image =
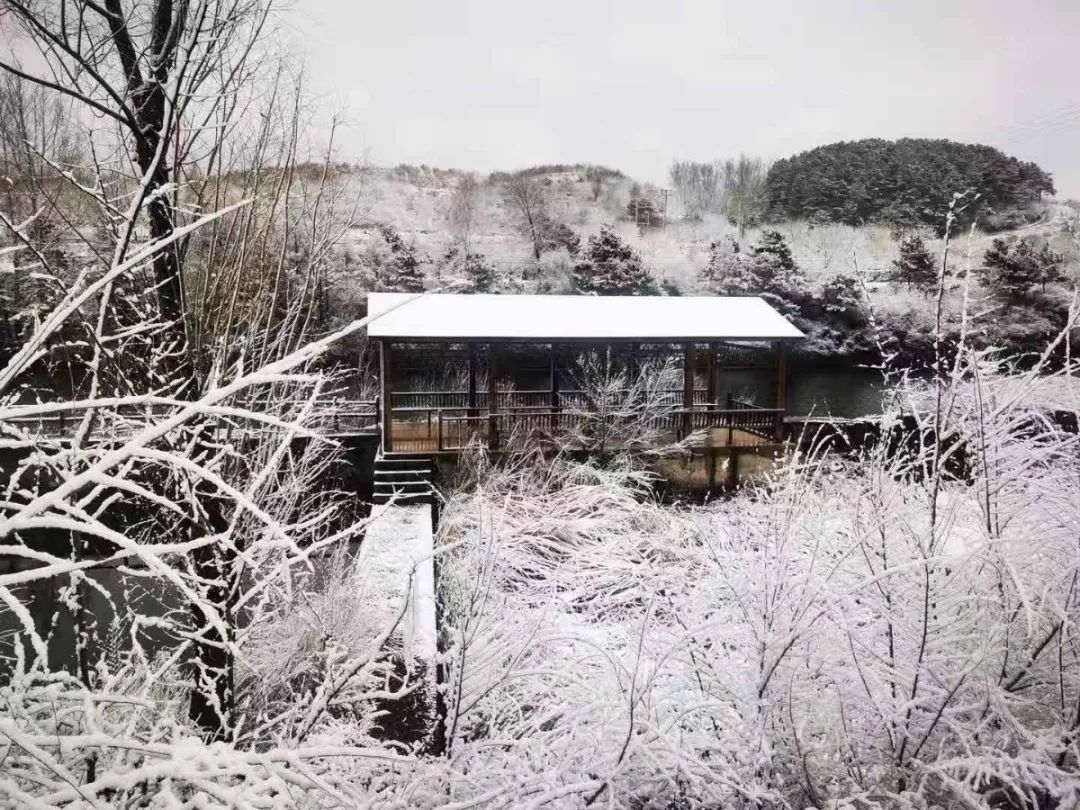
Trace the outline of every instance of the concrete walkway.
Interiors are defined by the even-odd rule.
[[[368,527],[356,562],[368,582],[375,584],[380,598],[372,600],[372,610],[386,613],[384,626],[392,622],[404,598],[408,598],[408,606],[398,633],[405,658],[427,662],[433,661],[437,650],[435,611],[432,516],[430,504],[375,506],[375,518]]]

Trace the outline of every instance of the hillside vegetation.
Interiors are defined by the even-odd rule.
[[[821,360],[874,362],[882,339],[911,361],[927,357],[932,345],[933,287],[945,250],[930,213],[944,223],[949,200],[926,212],[927,224],[900,229],[884,220],[853,224],[806,216],[765,223],[758,201],[767,176],[764,165],[749,158],[718,165],[710,177],[707,163],[679,167],[693,181],[668,194],[612,169],[586,165],[540,167],[482,177],[459,171],[410,166],[354,169],[345,176],[362,200],[362,215],[339,245],[335,271],[330,274],[329,312],[343,320],[363,309],[367,291],[378,289],[556,293],[765,294],[810,335],[802,351]],[[950,328],[958,329],[965,278],[971,281],[970,294],[1001,315],[987,321],[979,340],[1015,351],[1036,350],[1061,325],[1080,263],[1073,227],[1077,210],[1047,199],[1031,205],[1031,223],[1004,231],[981,226],[991,210],[973,211],[975,228],[956,229],[949,257],[945,309]],[[778,274],[758,247],[770,241],[785,254]],[[1036,168],[1028,172],[1033,189],[1050,178]],[[728,176],[741,186],[725,191]],[[936,183],[943,173],[927,168]]]
[[[896,141],[869,139],[824,145],[772,164],[766,179],[767,217],[774,221],[797,219],[858,225],[880,221],[900,228],[927,227],[943,232],[943,213],[956,192],[978,199],[965,209],[962,225],[978,220],[983,229],[995,230],[1024,224],[1033,203],[1054,192],[1051,176],[1034,163],[1020,161],[988,146],[963,144],[943,139],[903,139]]]

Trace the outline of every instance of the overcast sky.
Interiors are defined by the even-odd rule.
[[[339,157],[389,165],[403,162],[486,171],[557,162],[600,162],[645,180],[664,181],[672,157],[708,160],[740,153],[778,158],[823,143],[869,137],[924,136],[988,143],[1041,165],[1054,175],[1060,195],[1080,197],[1080,0],[804,0],[800,2],[629,0],[618,1],[426,0],[300,0],[281,18],[306,54],[310,78],[327,103],[342,107],[349,117]]]

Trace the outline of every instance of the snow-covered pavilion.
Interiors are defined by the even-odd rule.
[[[621,369],[622,379],[631,379],[647,358],[681,357],[683,385],[670,391],[661,417],[679,434],[723,427],[732,441],[736,435],[775,442],[781,438],[786,402],[788,345],[805,336],[764,300],[756,297],[596,296],[372,293],[369,297],[369,338],[378,345],[380,363],[382,452],[456,452],[471,441],[482,440],[494,447],[509,434],[554,437],[598,406],[589,392],[566,385],[568,362],[586,352],[597,352]],[[719,398],[719,376],[725,368],[767,368],[775,370],[775,401],[767,408]],[[505,382],[515,363],[526,355],[547,357],[543,385],[518,389]],[[450,368],[460,369],[461,385],[424,386],[421,375],[409,374],[410,362],[418,356],[433,357],[445,380],[453,379]]]

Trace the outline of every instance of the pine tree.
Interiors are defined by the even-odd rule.
[[[463,266],[465,275],[470,285],[470,291],[476,293],[489,293],[495,291],[497,279],[494,268],[481,253],[469,253],[464,257]]]
[[[440,262],[442,272],[455,292],[466,293],[481,293],[498,292],[499,279],[495,269],[483,254],[464,251],[456,242],[448,247]]]
[[[749,253],[744,252],[734,237],[724,241],[714,241],[710,246],[710,261],[699,273],[700,284],[712,294],[742,296],[762,296],[786,315],[796,315],[799,310],[798,301],[805,295],[801,287],[802,277],[782,236],[773,230],[763,235],[761,242]]]
[[[659,293],[656,280],[644,265],[639,255],[619,238],[618,234],[608,226],[602,226],[599,234],[590,237],[583,259],[575,265],[573,276],[576,291],[587,294],[610,295],[647,295]]]
[[[652,200],[639,194],[632,194],[625,210],[625,218],[642,227],[657,227],[663,225],[663,217]]]
[[[902,239],[899,248],[899,258],[893,261],[893,265],[903,281],[925,291],[933,288],[937,281],[937,263],[934,254],[929,251],[921,237],[916,234]]]
[[[767,220],[805,219],[813,221],[838,221],[857,226],[870,222],[883,222],[898,227],[933,227],[941,234],[945,213],[954,193],[970,190],[979,193],[978,204],[966,206],[955,226],[964,229],[977,215],[980,224],[1007,227],[1027,221],[1034,212],[1028,210],[1043,194],[1055,191],[1051,176],[1035,164],[1022,162],[989,146],[964,144],[938,139],[903,139],[893,142],[876,138],[825,145],[773,163],[765,181],[768,204]]]
[[[776,230],[765,230],[753,250],[761,294],[784,300],[792,300],[803,286],[803,276],[795,262],[791,251],[783,235]]]
[[[577,256],[580,250],[580,236],[564,223],[545,216],[542,226],[541,247],[541,253],[558,250],[563,247],[571,257]]]
[[[699,273],[700,286],[709,293],[719,295],[758,295],[761,291],[760,269],[754,256],[742,252],[740,245],[736,239],[730,237],[725,240],[716,240],[709,245],[709,261]]]
[[[1048,245],[1044,245],[1039,254],[1039,263],[1040,269],[1039,284],[1044,292],[1048,283],[1058,282],[1063,279],[1063,274],[1061,269],[1064,262],[1064,256],[1053,251]]]
[[[1015,304],[1026,298],[1035,285],[1040,285],[1045,289],[1046,284],[1060,279],[1063,257],[1045,246],[1037,252],[1032,243],[1026,239],[1010,242],[997,237],[984,255],[984,264],[990,271],[989,278],[995,292],[1007,303]]]
[[[406,242],[391,225],[380,225],[379,230],[388,250],[388,254],[378,257],[376,268],[376,290],[386,292],[424,292],[424,276],[420,269],[421,260],[414,244]]]
[[[791,251],[783,235],[777,230],[767,230],[762,233],[758,243],[753,249],[756,256],[764,254],[776,257],[782,269],[787,272],[793,272],[796,267]]]
[[[822,304],[826,312],[836,315],[850,316],[860,312],[863,301],[862,292],[858,280],[853,276],[842,274],[837,274],[826,281],[822,288]]]

